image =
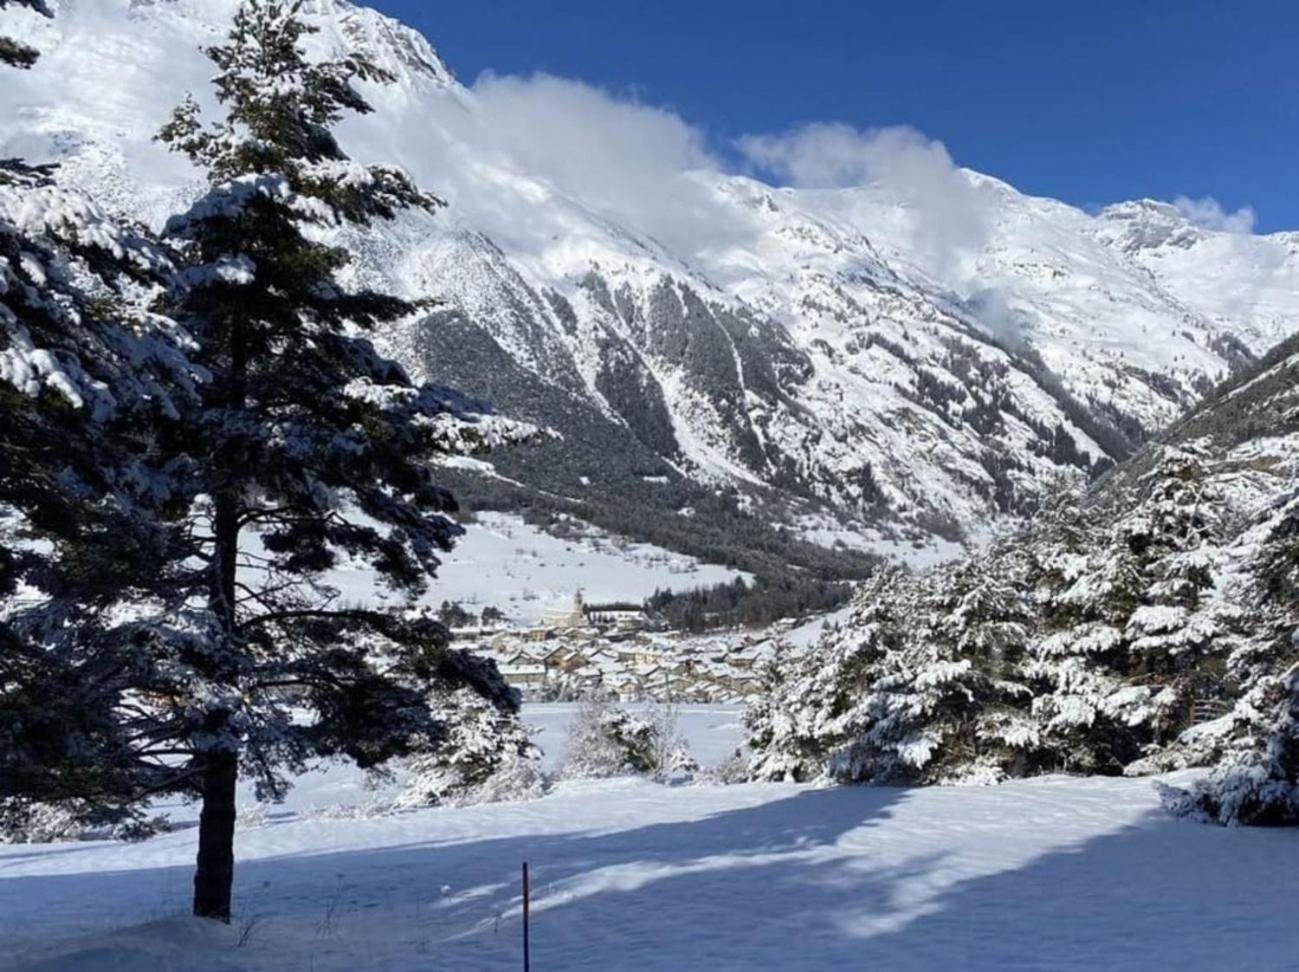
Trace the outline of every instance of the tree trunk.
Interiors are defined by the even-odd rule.
[[[234,860],[233,844],[236,815],[238,752],[224,749],[206,754],[203,775],[198,849],[194,882],[193,915],[230,923]],[[223,671],[233,653],[236,622],[236,594],[240,525],[239,519],[240,495],[236,471],[218,459],[226,480],[215,490],[213,517],[214,544],[207,605],[219,621],[225,643],[220,662],[207,675],[232,685],[238,677],[237,666]],[[243,346],[236,334],[232,336],[232,376],[225,404],[234,412],[245,405]],[[208,732],[228,731],[229,712],[211,712]]]
[[[233,842],[236,813],[237,756],[233,751],[210,754],[203,778],[203,794],[199,825],[199,842],[194,887],[193,912],[195,916],[230,923],[234,859]]]

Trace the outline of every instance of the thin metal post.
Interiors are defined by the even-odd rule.
[[[530,903],[529,871],[527,862],[522,863],[522,878],[523,900],[522,910],[523,920],[523,966],[524,972],[530,972],[530,944],[529,937]]]

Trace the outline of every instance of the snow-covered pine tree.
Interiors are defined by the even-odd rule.
[[[0,66],[6,65],[14,67],[27,68],[34,64],[39,55],[35,49],[10,37],[0,34]],[[52,16],[45,0],[0,0],[0,12],[7,7],[19,7],[28,9],[47,16]]]
[[[807,781],[824,775],[831,757],[857,739],[871,713],[872,688],[886,675],[885,665],[900,651],[904,616],[903,604],[915,581],[906,571],[882,566],[873,573],[856,595],[851,615],[842,627],[827,633],[813,649],[800,654],[789,653],[777,659],[763,671],[764,691],[746,710],[744,719],[750,756],[748,774],[756,780]]]
[[[767,674],[769,691],[746,714],[751,756],[750,771],[755,778],[804,780],[826,775],[845,782],[914,783],[996,778],[1026,773],[1038,737],[1027,711],[1027,688],[1016,679],[1032,611],[1020,578],[1025,566],[1013,543],[997,543],[979,558],[919,575],[883,567],[863,586],[850,619],[807,654],[778,662]]]
[[[861,708],[869,716],[860,720],[859,736],[830,761],[829,772],[839,779],[920,783],[997,779],[1025,772],[1027,753],[1036,743],[1036,732],[1022,711],[1028,691],[1016,680],[1030,609],[1016,581],[1021,572],[1013,544],[997,543],[979,557],[922,574],[914,580],[909,596],[902,598],[903,613],[892,656],[887,658]]]
[[[1040,619],[1029,643],[1023,671],[1032,694],[1031,713],[1040,726],[1044,748],[1050,755],[1048,769],[1070,772],[1115,772],[1141,752],[1128,744],[1122,711],[1113,711],[1113,703],[1128,687],[1122,674],[1127,665],[1123,626],[1140,599],[1140,568],[1124,535],[1117,530],[1103,530],[1090,524],[1086,497],[1079,490],[1059,492],[1040,512],[1035,524],[1041,531],[1027,547],[1035,563],[1036,590]],[[1092,522],[1105,522],[1108,517],[1093,509],[1089,515]]]
[[[1258,614],[1257,636],[1238,647],[1229,664],[1243,691],[1229,716],[1217,723],[1224,751],[1211,775],[1186,790],[1165,788],[1165,801],[1175,813],[1198,816],[1224,824],[1299,825],[1299,496],[1292,496],[1272,519],[1254,564],[1253,610]]]
[[[1067,523],[1064,509],[1047,510],[1048,520],[1032,548],[1037,552],[1042,624],[1025,667],[1034,695],[1033,710],[1043,725],[1045,745],[1059,761],[1056,768],[1076,772],[1112,772],[1145,766],[1143,758],[1162,749],[1196,719],[1203,707],[1224,700],[1223,662],[1234,646],[1237,615],[1228,602],[1216,595],[1214,561],[1222,532],[1213,512],[1222,504],[1210,494],[1204,451],[1192,445],[1164,448],[1152,470],[1104,509],[1090,508],[1096,520],[1113,524],[1103,531],[1089,531],[1079,523]],[[1079,517],[1089,507],[1078,497]]]
[[[1134,676],[1146,680],[1154,690],[1152,726],[1156,745],[1164,745],[1208,710],[1226,706],[1226,661],[1235,648],[1241,613],[1217,591],[1220,546],[1229,532],[1223,528],[1222,511],[1229,507],[1211,480],[1207,449],[1193,443],[1163,450],[1158,465],[1143,484],[1149,491],[1133,520],[1145,528],[1129,527],[1129,544],[1141,537],[1146,581],[1141,602],[1128,619],[1125,627]]]
[[[439,749],[418,754],[406,762],[410,777],[398,802],[407,806],[429,806],[461,802],[494,802],[540,795],[544,784],[537,763],[540,752],[532,740],[533,733],[511,713],[505,712],[493,701],[466,687],[458,687],[448,692],[440,691],[432,702],[433,713],[449,726],[448,737]]]
[[[347,757],[364,768],[441,747],[449,727],[429,703],[438,694],[466,685],[509,716],[518,700],[491,663],[448,648],[445,627],[412,606],[460,529],[448,518],[455,501],[437,482],[428,460],[438,452],[467,451],[516,434],[454,393],[413,385],[400,367],[377,352],[365,332],[418,310],[412,302],[340,283],[349,253],[319,240],[331,229],[440,205],[394,168],[356,164],[345,156],[330,129],[345,112],[370,110],[353,82],[388,78],[362,56],[309,64],[302,50],[301,4],[248,0],[238,10],[228,40],[206,51],[216,66],[215,89],[225,117],[206,126],[193,100],[181,106],[159,137],[206,172],[211,186],[189,211],[169,221],[166,237],[185,257],[165,308],[194,338],[193,358],[208,371],[198,407],[184,411],[161,451],[173,490],[167,509],[181,540],[155,564],[155,584],[135,597],[134,616],[122,617],[109,635],[133,649],[140,737],[175,768],[164,786],[202,799],[193,911],[199,916],[230,920],[236,780],[241,771],[255,780],[261,797],[274,799],[286,791],[286,776],[313,758]],[[348,604],[325,575],[345,557],[405,599],[395,607]]]
[[[984,553],[934,574],[924,623],[918,632],[926,642],[926,666],[918,668],[920,684],[942,689],[942,696],[931,695],[921,709],[929,714],[930,731],[940,742],[924,772],[926,779],[991,781],[1028,773],[1038,757],[1040,730],[1028,711],[1031,693],[1022,676],[1029,633],[1037,619],[1031,596],[1031,563],[1023,551],[1026,533],[995,540]]]
[[[21,835],[32,815],[52,816],[42,805],[58,803],[57,817],[67,822],[109,823],[130,815],[134,795],[148,786],[149,767],[132,744],[132,726],[120,712],[129,664],[117,647],[100,638],[104,614],[125,587],[151,571],[170,534],[152,513],[165,496],[165,477],[156,476],[145,457],[157,452],[155,430],[189,402],[202,375],[185,359],[185,337],[172,322],[146,309],[172,267],[167,253],[140,231],[109,219],[83,198],[54,184],[52,168],[0,161],[0,643],[0,834]],[[33,53],[6,62],[28,67]],[[42,4],[23,4],[48,15]]]

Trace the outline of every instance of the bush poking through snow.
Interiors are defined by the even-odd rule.
[[[397,806],[391,801],[374,797],[358,804],[347,804],[341,803],[312,807],[303,814],[306,819],[313,820],[372,820],[392,815],[398,810]]]
[[[746,782],[748,778],[749,756],[743,749],[737,748],[716,765],[700,771],[696,778],[701,782],[725,785],[731,785]]]
[[[259,829],[267,826],[270,822],[270,806],[261,800],[238,809],[236,820],[236,830],[243,830]]]

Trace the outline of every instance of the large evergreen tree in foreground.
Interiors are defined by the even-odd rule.
[[[172,322],[145,307],[174,268],[167,252],[144,233],[107,217],[82,197],[56,185],[53,167],[0,160],[0,834],[30,831],[30,821],[54,806],[64,822],[119,823],[148,782],[129,727],[118,710],[130,666],[114,644],[96,637],[106,614],[135,577],[147,576],[171,531],[152,514],[166,484],[145,458],[158,453],[155,431],[189,405],[202,374],[184,357],[188,341]],[[16,67],[31,67],[36,51],[0,38],[0,60]],[[42,3],[20,4],[49,15]]]
[[[321,241],[344,227],[441,205],[394,169],[353,163],[329,130],[346,111],[369,111],[353,82],[387,78],[361,57],[316,65],[304,60],[299,4],[249,0],[238,12],[228,42],[210,49],[224,118],[204,126],[192,101],[182,106],[159,136],[208,174],[209,187],[188,212],[170,221],[161,243],[117,225],[49,182],[49,172],[12,162],[0,172],[0,528],[0,644],[0,811],[17,818],[51,805],[84,820],[111,822],[137,817],[155,794],[174,793],[201,800],[194,913],[226,921],[230,918],[236,785],[241,772],[272,800],[311,759],[345,757],[369,769],[399,757],[454,763],[460,721],[472,721],[477,752],[490,752],[483,733],[514,734],[517,699],[490,663],[448,647],[445,627],[414,606],[459,530],[448,516],[456,507],[429,465],[436,453],[475,451],[526,433],[451,391],[416,386],[366,336],[375,327],[420,310],[415,303],[343,284],[348,253]],[[343,563],[388,591],[383,599],[330,587],[328,572]]]
[[[1257,620],[1255,637],[1244,641],[1230,659],[1231,676],[1245,689],[1228,716],[1215,721],[1202,746],[1222,747],[1214,772],[1185,789],[1165,788],[1165,801],[1175,812],[1198,816],[1225,824],[1299,825],[1299,498],[1292,498],[1265,523],[1266,535],[1255,559],[1248,607]]]
[[[441,204],[395,169],[357,164],[346,157],[330,130],[345,112],[370,111],[353,82],[391,80],[360,55],[329,63],[308,63],[299,44],[310,28],[298,17],[301,4],[250,0],[238,11],[228,41],[206,51],[218,70],[213,84],[225,118],[204,126],[192,101],[180,107],[159,137],[207,172],[211,188],[166,230],[187,261],[166,308],[198,345],[192,356],[209,373],[199,409],[179,427],[172,448],[185,496],[174,505],[188,548],[161,568],[172,600],[129,626],[150,667],[149,694],[160,702],[149,733],[185,758],[183,783],[202,795],[194,908],[196,915],[229,920],[236,780],[242,768],[272,798],[285,789],[284,769],[301,769],[308,758],[346,756],[365,768],[443,745],[449,727],[429,702],[464,684],[510,716],[518,702],[491,664],[448,647],[444,626],[411,606],[460,530],[447,516],[456,507],[427,462],[437,452],[472,450],[505,433],[489,419],[472,420],[470,404],[449,393],[413,386],[400,367],[376,351],[366,332],[419,310],[407,300],[341,284],[347,251],[319,240],[338,226],[391,218],[404,209],[434,210]],[[378,609],[349,604],[325,583],[325,573],[345,559],[406,599],[403,607]]]

